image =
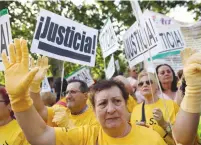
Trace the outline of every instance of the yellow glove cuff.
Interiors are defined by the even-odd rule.
[[[31,83],[30,87],[30,91],[34,93],[39,93],[40,91],[40,83]]]
[[[185,95],[183,99],[180,107],[183,109],[181,110],[183,110],[190,113],[200,113],[201,111],[201,86],[193,87],[187,86],[185,91]]]
[[[33,104],[33,102],[31,98],[27,95],[26,96],[20,97],[11,96],[9,97],[10,99],[12,110],[15,112],[22,112],[28,110]]]

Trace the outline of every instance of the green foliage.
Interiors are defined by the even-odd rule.
[[[29,2],[8,1],[0,1],[0,9],[7,8],[9,9],[9,13],[11,16],[11,20],[12,34],[13,38],[18,38],[22,37],[28,40],[29,47],[30,47],[35,29],[36,23],[36,19],[40,9],[41,8],[51,11],[55,13],[66,17],[88,26],[99,30],[103,27],[104,23],[103,23],[109,15],[111,19],[116,25],[114,26],[118,36],[122,31],[124,31],[134,23],[135,18],[132,14],[131,6],[129,1],[121,1],[118,6],[114,5],[114,1],[99,1],[92,5],[88,5],[84,4],[80,9],[73,4],[70,0],[64,1],[37,1]],[[196,7],[195,11],[197,14],[197,19],[200,14],[200,4],[197,4],[193,1],[188,2],[184,1],[140,1],[140,5],[143,10],[147,8],[154,11],[166,14],[172,8],[178,5],[184,5],[188,6],[189,10],[193,10]],[[96,66],[90,69],[95,79],[104,78],[104,63],[100,47],[98,44],[97,51],[96,62]],[[48,75],[59,76],[61,75],[62,66],[62,62],[54,59],[50,59],[50,70],[48,71]],[[121,72],[125,72],[128,65],[125,60],[125,56],[123,55],[122,51],[115,52],[115,59],[118,59],[120,63]],[[72,72],[81,67],[82,66],[73,63],[65,62],[64,65],[65,72],[64,76]],[[36,60],[37,54],[31,54]],[[2,80],[1,73],[0,75],[0,76]],[[122,43],[120,40],[120,44]]]

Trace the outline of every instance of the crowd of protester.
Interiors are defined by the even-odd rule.
[[[13,44],[9,45],[10,60],[8,60],[6,55],[3,51],[2,57],[5,68],[5,86],[0,86],[0,144],[7,145],[24,145],[28,144],[39,145],[118,145],[171,145],[180,144],[184,145],[199,144],[201,135],[200,127],[198,127],[201,108],[201,77],[201,53],[186,55],[191,49],[185,50],[181,53],[184,67],[184,71],[180,70],[177,76],[171,66],[167,64],[161,64],[156,67],[155,73],[147,72],[145,67],[142,71],[137,71],[136,67],[129,68],[127,77],[122,75],[112,77],[110,80],[101,80],[88,87],[84,81],[75,79],[67,82],[65,79],[50,77],[48,79],[51,88],[50,92],[41,93],[41,83],[44,78],[49,67],[48,62],[48,58],[44,56],[40,58],[40,63],[38,62],[29,69],[28,49],[26,40],[15,39]]]

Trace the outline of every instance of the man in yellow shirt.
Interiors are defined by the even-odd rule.
[[[66,127],[71,128],[77,127],[85,125],[97,125],[97,121],[93,112],[92,108],[87,104],[88,96],[88,87],[86,83],[80,80],[70,80],[68,83],[67,89],[64,95],[66,96],[66,108],[57,106],[47,108],[48,110],[48,125],[51,125],[53,123],[56,123],[56,126],[62,127]],[[51,124],[50,122],[51,120],[52,122]]]
[[[34,104],[36,108],[40,114],[47,123],[49,125],[55,127],[53,126],[72,128],[84,125],[97,125],[97,120],[96,122],[95,116],[91,107],[87,105],[88,95],[88,87],[86,83],[80,80],[69,80],[66,92],[63,92],[66,97],[66,107],[58,105],[54,105],[53,107],[48,107],[44,106],[43,102],[41,102],[38,91],[40,91],[40,89],[38,85],[38,89],[33,88],[36,87],[36,83],[32,83],[31,86],[34,84],[34,86],[30,88],[30,94],[34,102]]]

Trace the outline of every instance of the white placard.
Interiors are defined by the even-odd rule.
[[[51,89],[47,78],[46,76],[42,82],[42,85],[41,92],[51,92]]]
[[[97,43],[98,30],[91,28],[79,23],[58,15],[49,11],[42,9],[41,10],[39,16],[38,16],[36,28],[34,36],[32,43],[31,50],[32,53],[37,53],[51,57],[57,59],[83,65],[94,66],[95,62]]]
[[[11,42],[12,44],[12,37],[10,23],[9,15],[7,14],[0,17],[0,70],[4,70],[4,66],[3,66],[1,54],[3,50],[6,50],[7,56],[9,52],[8,50],[8,46]]]
[[[110,79],[113,75],[115,73],[115,69],[114,56],[112,55],[108,64],[107,68],[105,70],[106,79]]]
[[[111,54],[118,50],[119,45],[118,43],[118,39],[113,28],[113,26],[111,21],[108,17],[108,19],[105,25],[100,34],[99,39],[100,44],[102,51],[104,59],[105,58]]]
[[[94,84],[94,81],[90,73],[90,70],[88,68],[84,67],[80,69],[69,76],[66,80],[68,81],[74,79],[76,79],[84,81],[86,84],[87,82],[88,87],[89,87]]]
[[[199,22],[196,22],[192,24],[180,24],[182,33],[184,36],[184,37],[186,44],[186,48],[191,48],[196,49],[200,51],[201,49],[201,21],[197,21]]]
[[[151,17],[155,23],[155,25],[159,34],[163,49],[160,53],[169,52],[177,50],[181,50],[184,49],[185,45],[185,43],[184,38],[180,29],[180,26],[176,23],[170,18],[164,15],[147,10],[146,10],[143,15],[146,17],[150,18]]]
[[[138,21],[137,21],[126,31],[123,37],[123,41],[125,50],[125,54],[129,64],[130,68],[135,65],[143,61],[145,56],[146,59],[147,58],[149,57],[149,49],[152,56],[158,54],[161,50],[162,52],[162,45],[160,41],[159,40],[159,34],[153,21],[151,18],[147,17],[144,15],[143,14],[140,18],[140,26]]]

